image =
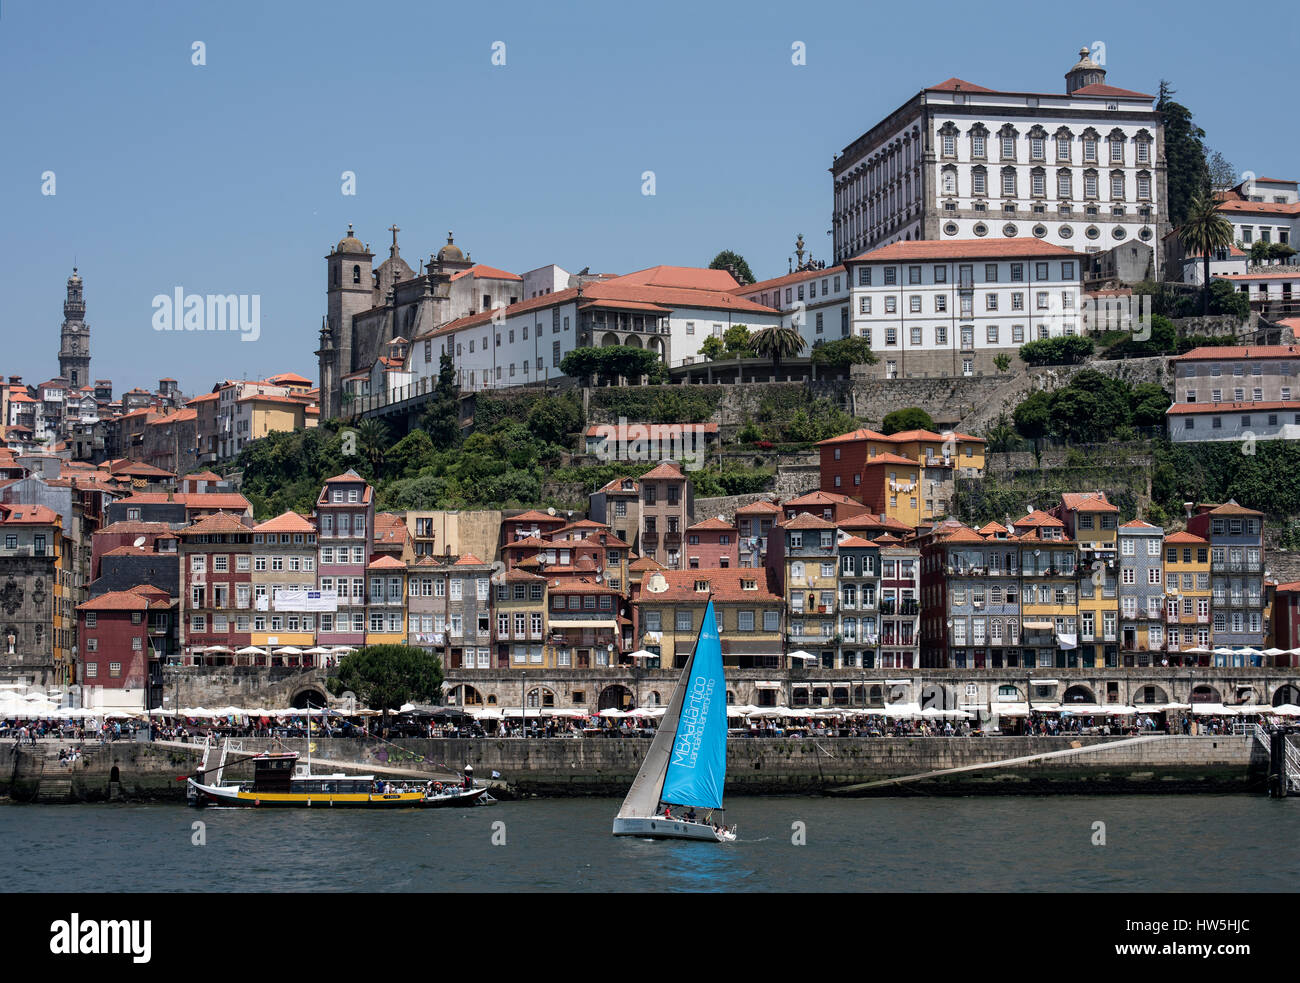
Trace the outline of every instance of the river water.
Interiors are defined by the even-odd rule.
[[[528,800],[475,809],[371,813],[353,811],[193,809],[180,805],[0,805],[0,868],[6,872],[6,891],[117,892],[422,891],[981,891],[1294,892],[1300,885],[1300,800],[1241,794],[1165,796],[937,797],[841,800],[794,797],[736,798],[726,816],[741,827],[738,843],[723,845],[611,837],[618,798]],[[205,824],[200,846],[194,822]]]

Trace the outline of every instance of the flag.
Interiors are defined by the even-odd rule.
[[[491,773],[491,779],[498,779],[501,777],[498,771],[493,770]]]

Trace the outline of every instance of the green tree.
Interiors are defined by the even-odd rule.
[[[1191,111],[1171,98],[1177,93],[1167,81],[1161,79],[1156,110],[1162,115],[1164,126],[1168,213],[1171,224],[1176,228],[1184,225],[1191,211],[1191,203],[1196,196],[1209,194],[1210,178],[1203,141],[1204,131],[1193,123]]]
[[[988,452],[1005,452],[1013,450],[1019,442],[1014,425],[1007,413],[1003,410],[986,432],[987,448]]]
[[[527,429],[539,440],[553,444],[562,444],[567,442],[571,434],[579,432],[583,425],[583,419],[581,401],[574,394],[567,393],[557,396],[549,396],[536,402],[529,411],[527,417]]]
[[[1231,315],[1243,319],[1250,315],[1248,296],[1235,288],[1231,282],[1221,279],[1215,279],[1210,285],[1209,312],[1213,315]],[[1222,339],[1207,338],[1197,340],[1198,344],[1211,345],[1222,345]]]
[[[726,355],[726,349],[723,340],[715,336],[709,335],[700,346],[700,353],[710,361],[717,361],[723,359]]]
[[[440,449],[455,447],[462,437],[459,419],[459,388],[456,371],[450,353],[444,352],[440,357],[439,375],[433,396],[422,415],[420,425],[429,435],[434,447]]]
[[[369,466],[371,478],[376,479],[380,476],[391,439],[387,424],[377,418],[364,418],[356,428],[356,445],[361,457]]]
[[[1262,240],[1258,240],[1253,243],[1249,252],[1250,264],[1263,265],[1272,257],[1272,243],[1266,242]]]
[[[1026,343],[1019,350],[1020,357],[1026,364],[1037,365],[1077,364],[1092,354],[1095,346],[1091,339],[1079,336],[1062,336],[1055,338],[1043,339]]]
[[[1220,151],[1214,151],[1209,153],[1207,160],[1207,168],[1211,190],[1220,191],[1230,189],[1239,183],[1238,172],[1228,159]]]
[[[590,381],[591,377],[599,372],[602,366],[599,349],[592,347],[580,347],[574,349],[565,355],[560,364],[560,369],[564,374],[580,381],[585,385]]]
[[[1210,195],[1203,193],[1195,196],[1189,204],[1185,221],[1178,227],[1178,234],[1185,250],[1190,255],[1203,255],[1203,313],[1208,315],[1210,311],[1210,262],[1212,253],[1233,246],[1233,235],[1231,223],[1218,211],[1218,204]]]
[[[1036,440],[1048,435],[1051,418],[1051,395],[1045,391],[1037,390],[1019,404],[1013,412],[1013,419],[1016,430],[1024,437]]]
[[[423,469],[433,464],[436,453],[430,436],[423,430],[415,429],[393,445],[386,455],[385,469],[386,477],[399,479],[414,477]]]
[[[1134,425],[1142,427],[1158,426],[1164,423],[1166,412],[1171,404],[1170,396],[1158,385],[1153,383],[1141,383],[1133,387],[1130,398],[1132,409],[1132,417]]]
[[[855,336],[828,342],[815,346],[811,354],[812,364],[836,368],[844,368],[857,364],[875,364],[878,360],[865,337]]]
[[[730,271],[740,285],[754,284],[756,280],[743,256],[733,251],[724,249],[716,255],[709,265],[710,269]]]
[[[759,330],[752,337],[752,349],[758,357],[771,359],[773,366],[773,379],[775,379],[781,360],[795,357],[805,348],[806,342],[794,327],[770,326]]]
[[[748,326],[744,324],[736,324],[728,328],[723,335],[723,342],[727,353],[733,357],[751,357],[755,354],[752,349],[752,337]]]
[[[329,688],[336,695],[349,691],[355,693],[359,701],[370,708],[383,710],[386,729],[388,711],[397,709],[407,701],[434,702],[440,698],[444,671],[439,657],[419,647],[397,644],[386,644],[365,647],[345,657],[340,664],[338,674],[329,680]]]
[[[999,353],[994,358],[994,363],[999,372],[1006,373],[1010,366],[1012,361],[1011,356],[1005,353]]]
[[[929,414],[923,409],[916,407],[911,407],[887,413],[882,421],[882,432],[887,435],[910,430],[924,430],[933,432],[935,428],[935,423]]]

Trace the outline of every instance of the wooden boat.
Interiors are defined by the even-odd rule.
[[[613,835],[732,843],[736,838],[734,828],[710,821],[715,810],[721,813],[726,767],[726,690],[714,605],[710,597],[693,652],[683,668],[654,739],[613,824]],[[686,818],[696,808],[707,810],[702,821]]]
[[[235,762],[227,760],[223,749],[221,764],[210,770],[216,772],[216,779],[209,783],[203,770],[188,778],[187,798],[195,806],[342,808],[430,808],[465,807],[495,802],[487,788],[474,782],[471,768],[466,768],[466,783],[386,781],[371,775],[313,774],[309,764],[298,764],[298,752],[263,752],[240,760],[253,762],[253,781],[226,781],[220,776],[224,767]]]

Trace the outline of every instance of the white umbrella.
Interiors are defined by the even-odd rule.
[[[332,648],[332,652],[335,654],[349,654],[357,651],[354,647],[343,645],[337,645]]]
[[[287,655],[299,655],[303,654],[303,650],[294,646],[283,646],[276,649],[276,654]]]
[[[818,657],[803,650],[798,650],[794,652],[788,653],[788,658],[800,660],[806,662],[810,660],[816,661]]]
[[[1271,657],[1275,657],[1279,655],[1286,654],[1286,651],[1275,647],[1272,647],[1264,650],[1263,654]]]
[[[305,650],[305,654],[329,654],[334,650],[321,646],[315,646]]]
[[[653,658],[657,658],[658,656],[644,649],[640,649],[629,654],[628,657],[634,660],[639,660]]]
[[[1275,715],[1293,717],[1300,716],[1300,706],[1293,704],[1282,704],[1272,708],[1272,711]]]
[[[614,718],[614,719],[627,717],[629,714],[615,708],[607,708],[599,712],[598,715],[603,718]]]
[[[235,654],[244,655],[263,655],[267,654],[267,650],[259,647],[250,645],[236,650]]]
[[[208,653],[232,653],[232,649],[226,646],[214,645],[200,650]],[[197,649],[194,651],[201,651]]]
[[[728,716],[746,716],[757,711],[762,708],[748,704],[742,704],[738,705],[727,705],[727,712]]]
[[[918,703],[900,703],[900,704],[885,705],[884,711],[886,716],[898,718],[907,718],[921,716],[921,709]]]

